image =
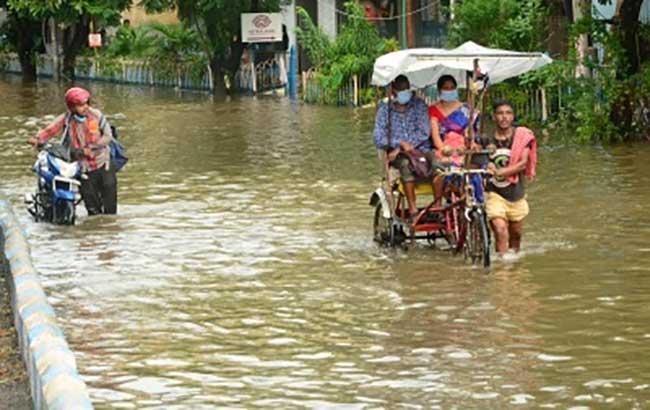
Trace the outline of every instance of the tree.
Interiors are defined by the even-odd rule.
[[[21,18],[43,22],[43,26],[47,26],[50,39],[46,44],[46,49],[53,58],[55,69],[55,77],[58,77],[60,70],[66,77],[74,78],[74,68],[77,56],[85,45],[92,24],[97,31],[101,27],[118,24],[122,11],[131,6],[132,0],[96,0],[91,2],[86,0],[6,0],[8,9]],[[61,57],[63,58],[61,70]],[[36,34],[30,33],[32,37]]]
[[[642,4],[644,0],[618,0],[618,12],[614,18],[614,23],[615,31],[618,33],[627,63],[622,75],[631,75],[639,72],[643,59],[650,60],[648,53],[649,46],[648,41],[641,36],[641,26],[639,19]]]
[[[252,12],[278,12],[280,5],[280,0],[207,0],[203,1],[187,0],[140,0],[148,12],[159,12],[171,9],[175,9],[180,20],[185,24],[193,28],[198,34],[200,45],[208,61],[211,70],[215,95],[226,95],[225,77],[233,79],[235,73],[239,67],[244,45],[241,40],[241,14]]]
[[[397,41],[393,39],[385,39],[380,36],[375,25],[371,23],[365,18],[363,10],[357,2],[349,1],[344,4],[348,17],[342,25],[340,32],[334,41],[330,41],[326,34],[318,27],[314,23],[306,10],[300,7],[297,9],[299,20],[299,27],[296,31],[301,44],[307,51],[310,59],[318,70],[319,80],[325,92],[322,98],[326,102],[336,102],[339,89],[354,76],[370,76],[376,58],[390,51],[395,51],[398,47]]]
[[[617,95],[611,115],[613,122],[626,134],[633,133],[636,125],[641,122],[647,122],[647,115],[639,114],[637,103],[645,100],[647,103],[648,96],[637,96],[643,88],[639,87],[647,78],[642,72],[642,62],[650,62],[650,39],[646,36],[641,35],[641,25],[639,21],[639,17],[643,0],[618,0],[618,11],[614,18],[614,33],[618,35],[624,64],[617,72],[617,79],[623,84],[624,90]]]
[[[543,0],[543,6],[548,10],[547,23],[548,29],[547,50],[552,58],[566,58],[568,51],[568,43],[569,37],[568,30],[568,26],[571,21],[571,10],[567,9],[567,0]]]
[[[37,73],[36,69],[35,58],[37,50],[42,44],[42,40],[40,34],[41,25],[39,21],[28,16],[21,15],[13,10],[9,9],[6,21],[2,31],[7,35],[8,42],[13,50],[17,53],[21,67],[24,82],[25,81],[35,81]],[[7,1],[0,1],[0,6],[7,11]]]
[[[452,22],[449,38],[451,45],[458,45],[470,40],[489,47],[504,48],[522,51],[538,51],[544,48],[546,39],[547,23],[546,19],[547,11],[541,0],[465,0],[454,8],[454,18]]]

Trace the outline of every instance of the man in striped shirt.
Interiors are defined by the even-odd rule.
[[[109,145],[113,139],[111,127],[101,112],[97,109],[90,107],[90,93],[83,88],[73,87],[65,93],[65,102],[69,111],[57,117],[52,123],[28,141],[33,145],[43,144],[52,137],[62,135],[67,142],[73,155],[80,164],[84,173],[88,177],[82,177],[80,190],[84,203],[89,215],[103,214],[117,214],[117,182],[115,168],[111,165]]]

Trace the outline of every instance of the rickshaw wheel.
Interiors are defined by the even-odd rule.
[[[381,202],[378,202],[375,207],[375,211],[373,223],[373,232],[374,240],[380,244],[392,246],[397,246],[404,242],[406,236],[404,234],[399,227],[393,223],[393,218],[384,218],[383,213],[383,206]]]

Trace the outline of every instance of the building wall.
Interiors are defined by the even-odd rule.
[[[123,20],[128,19],[133,27],[148,23],[157,22],[165,24],[174,24],[179,22],[175,12],[173,11],[156,14],[146,14],[144,9],[139,6],[133,6],[131,9],[122,13]]]
[[[642,5],[639,19],[642,23],[646,24],[650,24],[650,0],[645,0]]]
[[[337,31],[337,27],[336,23],[337,21],[336,10],[337,4],[336,0],[318,0],[318,24],[321,29],[332,39],[336,38]]]

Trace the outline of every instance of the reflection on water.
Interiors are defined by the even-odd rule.
[[[489,276],[446,253],[421,246],[406,253],[379,248],[370,241],[371,214],[367,200],[379,178],[370,139],[373,111],[295,105],[276,99],[244,99],[218,104],[204,95],[93,84],[97,102],[119,129],[132,161],[119,176],[120,208],[118,217],[80,218],[80,224],[71,228],[35,224],[28,219],[19,200],[35,183],[29,171],[35,153],[23,142],[62,108],[62,89],[48,83],[27,87],[5,78],[0,83],[5,103],[0,113],[0,136],[4,148],[0,153],[1,189],[12,199],[30,237],[32,252],[97,408],[326,408],[349,409],[408,408],[644,408],[650,405],[650,367],[643,358],[648,354],[650,312],[647,308],[650,218],[643,206],[650,196],[639,178],[649,172],[648,147],[641,145],[608,148],[553,145],[542,147],[539,182],[528,187],[532,213],[527,223],[522,258],[498,264]]]

